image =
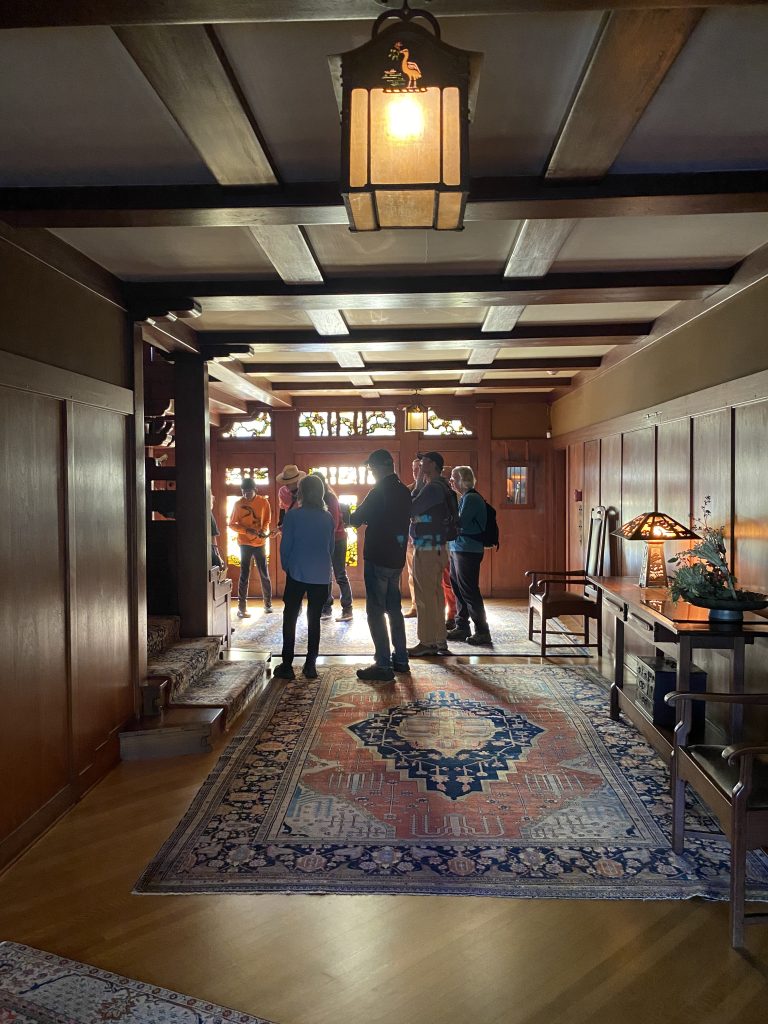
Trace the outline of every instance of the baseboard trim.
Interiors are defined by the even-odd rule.
[[[78,798],[75,786],[68,784],[56,794],[9,835],[0,841],[0,871],[6,869],[22,854],[39,839],[76,803]]]

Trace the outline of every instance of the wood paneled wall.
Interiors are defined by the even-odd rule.
[[[707,410],[701,402],[694,413],[651,425],[606,435],[581,438],[566,446],[570,479],[584,480],[585,518],[592,504],[606,504],[613,518],[612,529],[641,512],[658,508],[687,525],[700,516],[704,498],[710,496],[713,525],[725,524],[731,566],[743,587],[768,593],[768,395],[750,397],[745,404]],[[643,546],[609,537],[610,556],[606,563],[605,575],[638,576]],[[766,688],[767,676],[765,656],[768,644],[761,640],[747,650],[750,685]],[[721,653],[696,652],[696,661],[709,672],[715,688],[727,682],[727,661]],[[574,517],[567,513],[569,569],[583,566],[583,550]],[[631,636],[630,650],[636,653],[652,653],[642,642]],[[599,490],[594,491],[594,460],[599,459]],[[685,544],[668,544],[664,550],[667,558]]]
[[[133,714],[142,645],[146,648],[145,616],[140,611],[143,553],[138,550],[136,487],[136,422],[143,438],[140,378],[132,367],[132,339],[127,318],[121,310],[72,279],[0,242],[2,264],[3,330],[0,355],[0,559],[6,574],[0,593],[0,867],[11,860],[50,825],[119,759],[118,728]]]

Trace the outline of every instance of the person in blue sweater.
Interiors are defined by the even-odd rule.
[[[275,678],[290,680],[295,678],[292,662],[294,657],[296,625],[305,593],[308,601],[308,651],[302,671],[305,678],[317,679],[316,660],[319,650],[321,613],[328,594],[328,582],[332,569],[332,559],[335,543],[334,522],[324,501],[324,484],[318,476],[306,476],[299,481],[297,505],[286,512],[282,527],[280,554],[282,567],[286,575],[284,596],[282,661],[272,673]]]
[[[492,645],[483,599],[479,586],[479,572],[484,553],[484,548],[481,538],[486,526],[487,513],[484,499],[475,489],[476,476],[469,466],[457,466],[452,469],[450,484],[458,496],[459,518],[459,536],[449,543],[451,583],[457,600],[456,627],[447,634],[448,639],[466,642],[476,646]],[[474,635],[470,629],[470,618],[474,624]]]

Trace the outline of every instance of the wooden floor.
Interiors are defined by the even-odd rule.
[[[689,1022],[763,1024],[768,1018],[768,927],[748,930],[749,953],[736,953],[728,947],[727,906],[692,902],[525,900],[493,898],[283,895],[133,896],[129,892],[140,872],[177,823],[217,756],[213,754],[151,763],[122,763],[0,879],[0,938],[18,941],[286,1024],[542,1024]]]

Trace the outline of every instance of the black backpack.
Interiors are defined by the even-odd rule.
[[[486,523],[485,528],[482,532],[475,534],[466,534],[470,537],[481,542],[484,548],[492,548],[499,549],[499,533],[497,521],[497,514],[495,508],[483,499],[486,511]],[[473,493],[475,493],[482,498],[481,494],[473,489]]]
[[[455,493],[443,477],[439,477],[446,491],[445,498],[446,511],[443,516],[440,533],[444,541],[452,541],[457,539],[459,535],[459,521],[458,500]]]

